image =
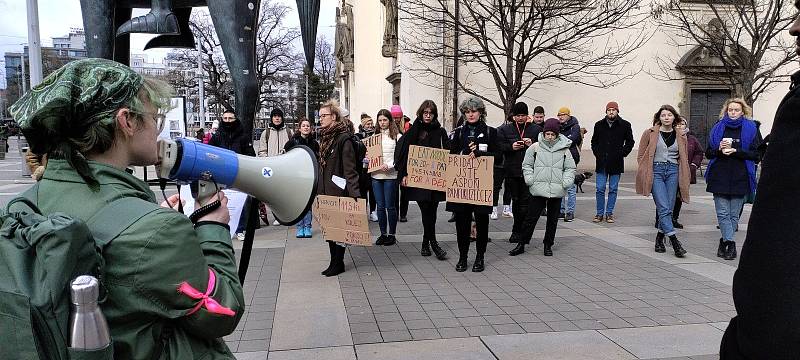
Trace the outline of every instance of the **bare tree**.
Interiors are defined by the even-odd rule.
[[[674,70],[679,58],[667,55],[658,57],[659,72],[652,75],[674,81],[689,78],[717,81],[727,84],[733,93],[744,98],[749,104],[753,104],[760,96],[771,89],[776,83],[789,81],[789,74],[784,67],[795,62],[797,55],[794,49],[795,45],[783,35],[793,23],[796,12],[793,7],[794,2],[790,0],[697,0],[691,1],[665,0],[652,7],[652,14],[661,28],[675,32],[679,35],[670,39],[670,46],[696,44],[706,57],[705,66],[688,66]]]
[[[202,65],[204,76],[204,90],[209,100],[207,105],[224,109],[235,109],[233,84],[210,16],[204,13],[193,13],[191,27],[196,40],[198,49],[184,49],[171,52],[166,59],[177,65],[168,72],[167,79],[176,88],[197,89],[197,77],[186,75],[187,70],[196,69],[198,58],[197,51],[201,51]],[[256,69],[259,88],[263,89],[273,83],[283,82],[284,77],[280,74],[296,71],[299,57],[292,44],[299,36],[299,30],[285,26],[284,21],[291,12],[291,8],[276,0],[263,0],[261,4],[256,41]],[[256,112],[263,107],[276,106],[275,99],[270,92],[262,91],[259,96]]]
[[[464,92],[478,97],[510,114],[513,104],[532,87],[555,82],[577,83],[597,87],[610,87],[636,74],[639,70],[628,65],[632,63],[631,53],[649,39],[649,34],[641,29],[647,15],[639,0],[408,0],[401,2],[400,11],[411,23],[401,28],[401,51],[412,54],[422,60],[418,70],[432,77],[431,86],[442,87],[441,78],[451,77],[441,62],[464,64],[475,73],[488,73],[493,81],[493,87],[480,88],[481,84],[456,78],[456,86]],[[459,34],[457,49],[452,40],[444,37],[451,32]],[[497,90],[493,96],[490,90]]]

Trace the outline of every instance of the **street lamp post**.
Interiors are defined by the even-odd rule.
[[[29,54],[30,78],[31,89],[42,82],[42,57],[39,27],[38,6],[38,0],[27,0],[27,12],[28,32]]]

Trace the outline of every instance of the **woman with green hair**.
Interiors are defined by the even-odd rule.
[[[163,112],[169,108],[171,89],[161,81],[144,78],[123,64],[101,59],[85,59],[69,63],[51,75],[15,103],[11,112],[27,139],[34,154],[47,154],[48,160],[44,173],[32,197],[43,214],[60,212],[86,222],[112,201],[127,197],[141,199],[154,210],[135,222],[103,249],[104,265],[101,281],[108,294],[100,306],[108,320],[113,342],[115,359],[143,359],[158,358],[181,359],[227,359],[234,358],[222,339],[236,328],[244,310],[243,290],[237,275],[234,255],[228,228],[229,215],[226,196],[221,191],[217,196],[222,205],[193,224],[186,216],[174,210],[180,200],[175,194],[159,206],[147,184],[125,170],[131,166],[148,166],[159,162],[157,138],[165,122]]]
[[[465,119],[463,125],[454,130],[453,136],[450,142],[450,154],[468,155],[473,158],[482,157],[493,158],[497,150],[497,134],[496,129],[486,125],[486,110],[483,101],[476,97],[470,97],[462,102],[459,108],[461,113]],[[446,210],[454,213],[455,217],[459,255],[459,260],[456,266],[456,271],[463,272],[468,268],[467,260],[470,244],[471,223],[474,216],[476,227],[476,257],[472,268],[472,272],[482,272],[484,268],[484,255],[488,242],[488,231],[489,215],[492,211],[492,206],[485,206],[462,203],[447,202]]]

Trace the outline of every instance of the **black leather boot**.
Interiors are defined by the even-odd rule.
[[[428,239],[423,238],[423,240],[421,248],[421,255],[424,256],[431,256],[431,250],[430,246],[429,241]]]
[[[676,257],[682,258],[686,254],[686,250],[682,248],[682,245],[677,238],[676,235],[670,235],[669,238],[670,242],[672,246]]]
[[[335,255],[335,248],[337,245],[330,241],[327,241],[329,248],[330,260],[329,264],[327,268],[320,273],[323,275],[327,275],[330,271],[333,266],[334,259]]]
[[[455,270],[458,272],[465,272],[468,266],[467,261],[467,257],[465,256],[461,257],[460,257],[458,262],[456,265]]]
[[[659,253],[663,253],[666,252],[665,245],[665,237],[663,233],[662,232],[658,232],[656,237],[655,244],[655,252]]]
[[[435,255],[438,260],[446,260],[447,258],[447,252],[443,249],[439,245],[437,240],[433,239],[430,240],[430,245]]]
[[[396,238],[394,235],[390,234],[388,235],[387,236],[385,242],[381,245],[386,246],[391,246],[395,244],[396,242]]]
[[[477,254],[472,268],[472,272],[480,272],[484,271],[484,258],[483,254],[479,253],[480,254]]]
[[[509,243],[518,243],[519,241],[519,237],[516,233],[512,233],[509,238]]]
[[[510,251],[509,250],[509,255],[512,256],[516,256],[521,254],[525,252],[525,244],[523,243],[518,243],[516,247]]]
[[[728,241],[730,242],[726,242],[726,248],[724,256],[725,261],[726,260],[734,260],[737,256],[736,243],[733,241]]]
[[[342,246],[334,245],[335,249],[334,250],[334,256],[331,269],[324,275],[329,277],[333,276],[337,276],[345,271],[345,266],[343,261],[346,250],[346,248]]]
[[[553,256],[552,245],[548,244],[544,244],[544,248],[543,253],[544,256]]]
[[[725,255],[726,249],[726,245],[724,240],[722,239],[724,238],[720,238],[719,241],[718,249],[717,253],[717,257],[723,258]]]

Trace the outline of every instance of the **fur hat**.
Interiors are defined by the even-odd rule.
[[[562,114],[571,115],[571,112],[569,108],[567,107],[562,107],[558,110],[558,114]]]
[[[512,106],[512,115],[528,115],[528,107],[526,103],[522,102],[518,102]]]
[[[543,133],[546,132],[551,131],[557,134],[561,133],[560,132],[560,123],[559,119],[555,118],[550,118],[544,121]]]

